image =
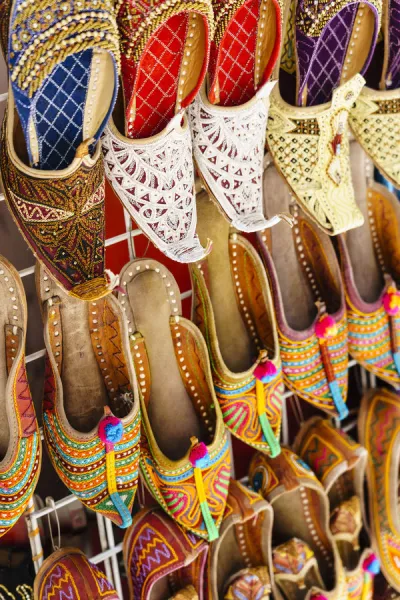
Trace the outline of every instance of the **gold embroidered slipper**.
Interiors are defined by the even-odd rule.
[[[380,37],[376,46],[371,64],[365,75],[366,84],[356,101],[350,112],[349,121],[354,134],[361,145],[385,178],[389,180],[396,188],[400,188],[400,75],[399,8],[396,0],[383,0],[382,28]]]
[[[7,533],[22,515],[33,494],[39,477],[41,460],[41,444],[39,430],[26,372],[25,359],[25,345],[27,325],[27,308],[25,292],[17,270],[4,258],[0,256],[0,379],[1,383],[0,406],[0,413],[2,417],[2,426],[0,432],[0,537]]]
[[[367,451],[344,432],[335,428],[330,422],[319,417],[315,417],[304,423],[294,442],[294,449],[315,472],[327,492],[330,504],[330,527],[334,541],[339,551],[345,571],[348,589],[348,598],[352,600],[372,600],[374,587],[373,582],[380,569],[378,559],[365,542],[366,534],[363,528],[362,506],[364,490],[364,482],[368,458]]]
[[[132,525],[125,534],[123,545],[124,562],[128,578],[129,596],[131,600],[200,600],[204,599],[205,572],[209,547],[204,540],[186,531],[167,515],[160,507],[155,508],[144,508],[134,516]]]
[[[69,293],[85,300],[95,299],[110,293],[110,279],[104,267],[104,171],[98,140],[114,104],[118,82],[119,48],[117,27],[110,0],[99,0],[95,6],[80,2],[29,4],[15,0],[2,13],[2,42],[7,55],[10,75],[8,106],[3,123],[1,139],[0,170],[7,204],[18,227],[35,256],[42,262],[49,273]]]
[[[131,510],[137,489],[140,433],[140,414],[137,384],[129,354],[129,340],[123,311],[116,298],[111,294],[106,298],[88,303],[67,295],[49,276],[39,263],[36,272],[36,284],[44,322],[44,338],[47,351],[43,408],[44,437],[48,453],[55,469],[62,481],[86,507],[99,512],[124,529],[131,524]]]
[[[151,493],[165,511],[182,526],[209,541],[216,540],[225,508],[230,475],[230,449],[219,406],[214,392],[206,344],[198,328],[182,316],[179,288],[171,273],[161,264],[153,260],[138,259],[126,265],[119,276],[124,292],[119,294],[127,317],[132,357],[139,380],[143,425],[140,465],[143,478]]]
[[[196,216],[195,183],[190,129],[184,110],[194,98],[202,83],[206,72],[209,54],[209,40],[214,30],[211,0],[184,0],[170,4],[160,1],[146,0],[138,3],[127,0],[119,0],[116,4],[117,18],[121,39],[121,56],[123,94],[105,131],[103,142],[106,174],[117,195],[130,215],[158,249],[173,260],[186,263],[202,259],[211,249],[210,243],[203,249],[196,234]]]
[[[294,226],[292,230],[281,224],[257,234],[262,256],[271,285],[277,325],[284,380],[288,388],[305,400],[332,415],[337,415],[342,419],[346,417],[348,412],[346,404],[348,370],[347,327],[344,296],[339,265],[330,238],[322,233],[304,214],[294,201],[289,189],[281,179],[274,166],[269,164],[264,175],[264,183],[266,212],[273,213],[278,204],[294,216]]]
[[[271,593],[271,539],[273,516],[272,507],[258,494],[232,479],[229,486],[227,505],[220,531],[220,537],[210,545],[208,561],[208,572],[205,595],[205,599],[223,598],[227,600],[238,600],[244,598],[251,600],[268,600]]]
[[[361,402],[358,420],[358,433],[360,442],[366,449],[369,455],[367,474],[368,502],[365,498],[366,506],[365,510],[368,516],[372,548],[379,558],[383,575],[390,585],[400,594],[400,528],[398,506],[399,480],[400,401],[398,394],[385,389],[370,389],[363,397]]]
[[[357,73],[363,73],[369,64],[380,27],[381,0],[366,2],[337,1],[318,3],[311,3],[304,0],[294,0],[287,28],[284,57],[281,65],[283,69],[279,90],[277,85],[272,92],[267,134],[268,147],[277,167],[304,210],[328,235],[334,235],[363,224],[362,216],[356,205],[352,188],[349,160],[348,133],[348,115],[364,83],[364,79]]]
[[[279,574],[292,576],[276,580],[274,594],[276,598],[288,600],[313,599],[338,599],[346,598],[346,583],[340,557],[332,537],[329,526],[329,501],[323,487],[309,467],[294,452],[284,447],[279,457],[271,458],[264,454],[258,453],[252,459],[249,470],[249,482],[252,488],[259,492],[272,506],[274,513],[273,533],[272,534],[273,546],[278,548],[274,551],[274,572]],[[285,594],[291,589],[290,596]],[[310,587],[306,588],[308,580]]]
[[[190,267],[193,286],[193,310],[192,319],[200,328],[208,344],[215,389],[225,424],[235,436],[258,450],[274,455],[280,452],[279,439],[280,435],[282,406],[284,389],[276,324],[269,285],[262,262],[254,248],[244,237],[230,230],[229,224],[208,197],[204,192],[197,198],[198,216],[198,230],[201,241],[209,235],[213,240],[213,250],[205,260]]]
[[[396,387],[400,387],[400,292],[396,289],[400,282],[400,209],[398,199],[384,186],[373,181],[372,175],[373,169],[371,162],[359,144],[355,140],[351,145],[351,159],[355,190],[360,208],[365,216],[366,221],[363,226],[338,238],[344,287],[345,287],[349,335],[348,340],[350,355],[365,368]]]

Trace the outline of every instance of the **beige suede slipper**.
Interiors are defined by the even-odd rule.
[[[238,438],[257,449],[274,456],[280,452],[279,441],[284,388],[279,350],[279,345],[275,317],[269,285],[261,259],[249,241],[234,231],[205,193],[198,195],[197,203],[198,215],[198,231],[201,242],[208,236],[213,239],[213,249],[210,255],[200,263],[191,265],[191,274],[193,286],[192,318],[204,335],[209,349],[215,389],[226,427]]]
[[[220,409],[214,393],[206,344],[198,328],[182,316],[179,288],[171,273],[162,265],[154,260],[138,259],[126,265],[120,275],[123,292],[120,296],[127,318],[132,356],[139,381],[143,423],[143,434],[140,465],[145,482],[152,494],[166,512],[181,525],[209,541],[217,538],[225,507],[230,475],[230,451]]]

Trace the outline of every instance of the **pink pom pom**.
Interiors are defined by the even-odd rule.
[[[189,459],[193,467],[200,467],[204,466],[208,461],[209,456],[207,447],[204,442],[199,442],[193,446],[191,450],[189,455]]]
[[[332,338],[337,335],[337,325],[334,319],[329,314],[325,314],[320,317],[315,326],[315,332],[317,337],[324,340]]]
[[[98,434],[102,442],[109,444],[113,444],[118,443],[122,439],[123,435],[123,426],[121,420],[116,417],[112,415],[106,415],[100,422],[98,428]]]
[[[322,594],[316,594],[312,595],[312,600],[328,600],[326,596]]]
[[[400,307],[400,292],[398,292],[394,286],[389,286],[383,298],[383,305],[387,314],[391,316],[398,314]]]
[[[258,364],[254,371],[254,376],[263,383],[267,383],[273,379],[277,375],[277,370],[273,362],[269,360]]]

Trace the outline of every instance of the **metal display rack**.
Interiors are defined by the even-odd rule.
[[[119,561],[122,550],[122,543],[116,543],[112,522],[96,513],[101,552],[88,558],[95,564],[103,563],[106,575],[113,584],[119,596],[123,598]],[[44,559],[44,554],[39,524],[39,520],[54,515],[58,524],[56,511],[78,500],[73,494],[56,501],[51,497],[46,497],[45,506],[41,508],[35,508],[32,498],[25,514],[26,525],[28,529],[33,561],[37,573]],[[105,246],[109,248],[124,241],[128,244],[129,257],[133,259],[136,255],[135,244],[135,238],[144,234],[138,229],[133,229],[131,220],[128,214],[124,210],[124,230],[112,237],[106,239]],[[290,392],[285,392],[284,399],[282,426],[282,443],[287,445],[291,442],[289,434],[288,407],[300,425],[303,419],[301,403],[297,397]],[[375,377],[364,370],[352,360],[348,362],[350,368],[358,370],[358,380],[362,389],[376,386]],[[7,98],[6,88],[7,83],[5,66],[0,57],[0,119],[2,116]],[[357,424],[357,411],[350,411],[350,415],[341,426],[345,431],[351,431]],[[18,271],[22,279],[33,276],[35,268],[33,254],[29,251],[32,265]],[[46,355],[44,348],[31,353],[26,356],[27,363],[38,361]],[[189,288],[181,294],[181,299],[184,300],[191,297],[192,292]],[[15,246],[25,243],[20,235],[15,241]],[[200,182],[196,182],[196,191],[200,191],[201,187]],[[0,201],[3,205],[4,195],[0,191]],[[0,254],[2,249],[0,239]]]

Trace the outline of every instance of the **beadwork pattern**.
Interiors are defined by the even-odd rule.
[[[301,205],[326,233],[333,235],[361,225],[364,219],[355,202],[351,179],[347,133],[348,112],[356,99],[364,82],[361,76],[357,75],[334,91],[332,101],[329,106],[316,114],[313,108],[296,108],[283,101],[276,86],[272,92],[267,133],[267,143],[276,167],[282,174]],[[334,143],[338,134],[341,140],[339,146]],[[308,121],[304,126],[299,125],[303,121]]]
[[[109,292],[108,283],[104,276],[104,170],[100,155],[94,165],[90,165],[84,160],[71,175],[60,179],[34,177],[21,171],[10,158],[9,145],[6,135],[5,119],[2,130],[0,165],[6,200],[11,213],[18,227],[34,254],[46,267],[50,273],[67,291],[87,299],[93,299]]]
[[[349,121],[355,136],[365,151],[385,177],[394,184],[396,188],[400,187],[400,90],[386,91],[381,91],[365,88],[361,93],[350,112]]]

